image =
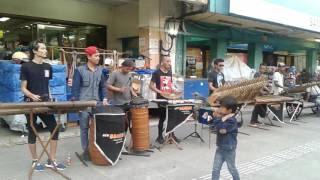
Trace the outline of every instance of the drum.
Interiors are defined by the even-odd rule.
[[[120,108],[108,106],[109,107],[100,107],[93,109],[93,119],[91,120],[89,136],[89,155],[90,153],[92,163],[96,165],[106,166],[107,165],[112,165],[116,164],[119,159],[122,150],[125,143],[125,113]]]
[[[200,108],[199,111],[198,121],[199,123],[207,125],[208,123],[208,118],[209,120],[211,116],[211,119],[213,114],[213,109],[210,107],[202,107],[204,108]]]
[[[132,126],[132,132],[133,150],[136,151],[144,151],[149,149],[150,147],[149,132],[149,118],[148,105],[148,101],[144,99],[135,99],[130,103],[131,107],[130,112],[131,112]]]

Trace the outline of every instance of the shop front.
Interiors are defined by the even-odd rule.
[[[32,17],[7,15],[2,17],[3,21],[0,22],[0,31],[2,35],[0,38],[0,42],[1,46],[0,51],[0,59],[6,60],[11,59],[12,52],[19,51],[26,51],[30,42],[37,39],[40,39],[46,43],[50,47],[70,47],[83,48],[91,45],[95,45],[102,49],[106,49],[106,35],[107,27],[102,25],[97,25],[81,23],[62,21]],[[56,59],[57,53],[53,52],[49,53],[49,59]]]
[[[278,62],[282,62],[289,66],[294,66],[299,71],[306,70],[311,73],[315,73],[319,64],[319,60],[320,14],[312,8],[309,8],[310,4],[297,1],[265,1],[267,0],[242,1],[230,0],[226,1],[210,0],[209,12],[203,12],[188,17],[184,22],[186,32],[178,36],[177,43],[177,57],[181,57],[181,59],[177,59],[176,66],[178,72],[188,77],[193,76],[202,77],[206,77],[206,73],[210,70],[210,65],[215,58],[225,58],[230,55],[236,56],[253,69],[257,70],[260,64],[264,63],[270,66],[276,66]]]

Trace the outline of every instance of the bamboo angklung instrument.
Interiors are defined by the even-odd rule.
[[[296,93],[303,92],[308,88],[313,86],[320,85],[320,84],[319,80],[318,82],[314,82],[302,84],[299,86],[294,87],[289,89],[287,89],[285,93]]]
[[[59,111],[64,112],[72,112],[85,109],[85,108],[90,107],[94,107],[98,104],[97,103],[96,101],[68,101],[64,102],[35,102],[15,103],[0,103],[0,115],[6,115],[23,114],[32,112],[39,113],[51,113]]]
[[[213,93],[209,96],[208,101],[211,106],[213,106],[218,103],[218,101],[227,96],[232,96],[236,98],[238,102],[249,102],[253,101],[256,96],[260,95],[260,91],[263,87],[267,85],[268,82],[266,78],[260,77],[250,80],[246,80],[235,84],[229,85],[225,85],[219,88]]]

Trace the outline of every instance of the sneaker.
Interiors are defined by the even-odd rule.
[[[163,144],[165,140],[164,139],[162,136],[158,136],[158,139],[157,137],[156,142],[160,143],[158,144]]]
[[[48,162],[44,165],[48,168],[54,168],[54,164],[57,169],[58,170],[63,171],[61,170],[65,170],[66,166],[62,163],[57,163],[56,161],[48,160]]]
[[[32,167],[34,167],[34,170],[37,172],[43,172],[45,169],[44,165],[40,163],[39,164],[37,160],[32,162]]]
[[[249,126],[253,127],[257,127],[259,126],[255,123],[250,123]]]
[[[264,125],[264,123],[259,121],[258,121],[254,124],[260,125]]]

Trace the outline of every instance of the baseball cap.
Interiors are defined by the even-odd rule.
[[[109,65],[109,66],[113,64],[113,59],[109,58],[105,58],[107,59],[104,59],[104,65]]]
[[[286,65],[284,63],[280,62],[279,64],[278,62],[278,67],[284,67]]]
[[[85,51],[86,55],[91,56],[94,54],[98,53],[97,47],[93,46],[90,46],[86,48],[85,47]]]
[[[12,55],[12,59],[14,60],[16,59],[26,62],[30,61],[29,60],[28,56],[23,52],[22,52],[18,51],[20,52],[16,52]]]
[[[132,61],[134,60],[128,60],[128,59],[124,61],[121,65],[123,67],[133,67],[134,69],[135,65],[136,64]]]

